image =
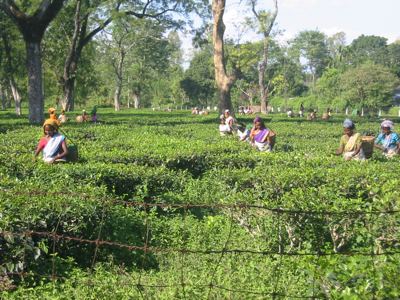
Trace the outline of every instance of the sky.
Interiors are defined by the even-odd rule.
[[[317,29],[329,35],[342,31],[346,33],[348,43],[362,34],[369,35],[378,35],[388,38],[389,43],[393,42],[397,39],[400,39],[400,25],[398,21],[400,18],[400,0],[278,0],[278,5],[279,9],[276,21],[279,29],[283,31],[280,40],[288,40],[292,38],[300,31]],[[246,6],[246,0],[241,1],[235,0],[227,0],[227,7],[224,20],[227,26],[226,36],[234,35],[235,31],[234,27],[244,14]],[[263,8],[269,9],[273,9],[273,0],[259,0]]]
[[[295,37],[298,32],[305,30],[318,30],[323,32],[329,36],[342,31],[346,33],[346,40],[347,44],[362,34],[367,35],[376,35],[386,37],[389,44],[400,38],[400,0],[278,0],[278,7],[279,9],[275,27],[280,33],[277,37],[280,42],[283,43]],[[240,24],[249,8],[246,4],[246,0],[226,0],[226,11],[224,15],[224,22],[226,26],[225,38],[232,38],[236,40],[239,38]],[[183,41],[186,59],[190,60],[192,49],[189,38]],[[273,0],[259,0],[260,8],[269,9],[273,9]],[[244,36],[242,33],[242,43],[244,38],[248,40],[258,40],[261,38],[252,32],[247,32]]]

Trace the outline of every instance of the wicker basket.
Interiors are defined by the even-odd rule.
[[[363,151],[366,158],[371,158],[373,153],[374,143],[375,137],[373,136],[362,136],[362,142],[361,147]]]
[[[68,148],[67,161],[71,162],[75,162],[78,161],[78,146],[73,144],[71,145],[69,145]]]

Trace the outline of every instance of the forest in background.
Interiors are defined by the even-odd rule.
[[[146,9],[146,1],[136,5],[122,2],[82,1],[76,0],[65,3],[43,33],[41,42],[43,107],[58,105],[68,110],[96,105],[111,106],[118,110],[122,107],[147,108],[168,108],[213,107],[219,105],[218,88],[215,80],[211,15],[209,1],[189,1],[185,4],[174,5],[167,1],[154,1],[157,5]],[[283,44],[278,42],[279,30],[273,27],[275,9],[270,11],[260,11],[240,25],[241,30],[236,39],[225,39],[225,70],[234,76],[231,89],[232,107],[260,104],[260,97],[266,97],[270,105],[296,109],[303,102],[307,109],[337,109],[343,112],[346,107],[374,112],[388,109],[396,104],[395,89],[399,86],[400,66],[400,40],[389,44],[385,37],[361,35],[348,45],[344,31],[328,36],[317,30],[301,31],[291,40]],[[4,7],[0,12],[0,94],[2,110],[15,105],[17,115],[21,114],[20,106],[27,107],[29,95],[28,85],[30,78],[25,64],[27,53],[27,33],[22,35],[15,19],[11,18]],[[194,34],[193,42],[194,48],[190,62],[184,67],[182,42],[179,36],[179,30],[191,30]],[[254,42],[243,42],[245,35],[250,32],[257,32],[267,37]],[[14,2],[17,8],[25,11],[27,15],[35,13],[34,4]],[[268,42],[264,76],[260,82],[259,68]],[[202,25],[198,28],[190,26],[197,12],[202,16]],[[264,32],[261,24],[269,24],[271,32]],[[258,2],[253,0],[249,2],[249,8]],[[259,94],[262,83],[265,96]]]

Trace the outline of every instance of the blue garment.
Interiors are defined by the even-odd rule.
[[[380,133],[376,139],[375,142],[375,144],[381,145],[386,149],[384,150],[394,149],[396,148],[398,143],[400,142],[400,138],[398,134],[393,132],[392,132],[388,135],[383,134],[385,133]]]

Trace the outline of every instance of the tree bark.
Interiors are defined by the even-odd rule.
[[[237,78],[233,75],[228,76],[226,71],[226,67],[224,51],[224,43],[223,39],[225,28],[223,21],[223,17],[225,8],[225,0],[213,0],[212,4],[213,20],[213,41],[214,53],[213,57],[214,61],[215,75],[216,82],[219,94],[219,109],[221,113],[226,109],[232,110],[231,96],[230,94],[232,86]]]
[[[6,110],[6,99],[3,85],[0,82],[0,92],[1,106],[1,110]]]
[[[135,109],[139,109],[140,107],[140,94],[139,94],[136,92],[133,93],[134,107]]]
[[[114,66],[116,75],[116,87],[114,97],[114,107],[115,111],[119,111],[120,109],[120,98],[122,89],[123,75],[123,66],[125,55],[124,49],[120,48],[120,54],[119,59],[117,63],[118,64]],[[122,45],[122,39],[119,44],[122,48],[121,43]]]
[[[28,88],[29,110],[29,121],[32,123],[42,123],[44,119],[44,100],[42,86],[42,68],[41,53],[40,42],[26,42],[27,59],[28,81]]]
[[[72,77],[67,76],[63,77],[63,96],[60,102],[62,107],[65,111],[70,111],[74,110],[74,97],[75,81],[75,77]]]
[[[121,86],[118,82],[116,88],[114,95],[114,107],[115,111],[120,111],[120,98],[121,90]]]
[[[15,103],[15,111],[17,116],[21,116],[21,95],[13,77],[11,77],[10,80],[10,86],[11,90]]]

